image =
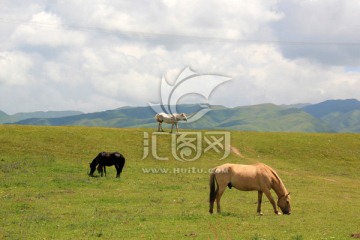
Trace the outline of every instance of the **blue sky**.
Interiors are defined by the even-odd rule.
[[[169,83],[174,83],[183,69],[188,66],[195,72],[201,74],[216,74],[228,76],[233,79],[216,88],[209,97],[209,103],[225,105],[230,107],[271,102],[277,104],[314,103],[329,99],[360,98],[360,14],[360,2],[356,0],[289,0],[277,1],[273,0],[183,1],[162,0],[140,1],[81,0],[69,1],[40,0],[36,1],[14,0],[3,0],[0,6],[0,110],[8,113],[55,110],[79,110],[85,112],[93,112],[127,106],[143,106],[153,102],[159,102],[161,80],[164,75]],[[190,97],[188,101],[198,101]]]

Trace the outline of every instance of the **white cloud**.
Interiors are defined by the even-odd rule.
[[[17,86],[20,85],[24,85],[29,82],[33,78],[29,72],[33,65],[32,62],[31,57],[21,52],[15,51],[10,52],[0,52],[0,87],[2,82],[7,85]]]
[[[11,35],[11,41],[15,44],[20,46],[24,44],[31,45],[44,46],[53,47],[68,46],[72,46],[76,45],[83,44],[85,40],[83,35],[79,33],[63,28],[62,23],[60,18],[54,14],[42,11],[33,15],[30,20],[31,21],[21,23]]]
[[[211,103],[233,106],[271,102],[279,104],[306,102],[317,102],[330,98],[360,98],[360,71],[348,71],[360,65],[358,45],[312,45],[307,42],[360,42],[359,31],[355,31],[360,20],[356,10],[360,8],[359,2],[354,0],[308,1],[257,0],[201,1],[105,1],[101,0],[87,1],[56,1],[42,0],[35,3],[5,0],[0,9],[2,16],[0,20],[0,109],[10,113],[20,111],[76,109],[89,112],[129,105],[146,105],[150,102],[158,102],[160,80],[163,75],[171,82],[175,79],[184,67],[188,66],[198,73],[212,73],[230,76],[233,80],[218,87],[211,96]],[[287,41],[302,42],[306,44],[288,44]]]
[[[274,32],[278,38],[284,41],[297,42],[299,44],[280,44],[282,52],[287,58],[306,58],[320,63],[340,66],[343,65],[360,65],[360,41],[359,20],[360,2],[356,0],[351,0],[343,1],[339,0],[319,1],[296,1],[292,0],[290,1],[280,1],[279,8],[284,14],[283,18],[274,24]]]

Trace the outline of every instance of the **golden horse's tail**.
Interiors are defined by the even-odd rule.
[[[210,187],[209,202],[212,203],[214,202],[219,189],[218,182],[217,184],[216,177],[214,171],[210,174]],[[216,183],[216,187],[215,185]]]

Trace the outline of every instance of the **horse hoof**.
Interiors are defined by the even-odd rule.
[[[258,212],[258,216],[263,216],[263,213],[262,212]]]

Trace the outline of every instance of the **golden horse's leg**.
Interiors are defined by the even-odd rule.
[[[211,215],[213,213],[213,209],[214,203],[213,201],[210,201],[210,205],[209,212]]]
[[[216,196],[217,209],[217,213],[221,214],[219,213],[221,213],[220,201],[223,194],[226,188],[223,186],[219,186],[219,188],[218,192]]]
[[[274,210],[274,213],[278,215],[281,215],[277,209],[276,203],[275,202],[271,194],[270,190],[266,189],[264,192],[267,197],[272,205]]]
[[[261,215],[259,216],[263,215],[262,210],[261,212],[262,197],[263,193],[262,191],[258,191],[258,204],[257,211],[258,215]]]

